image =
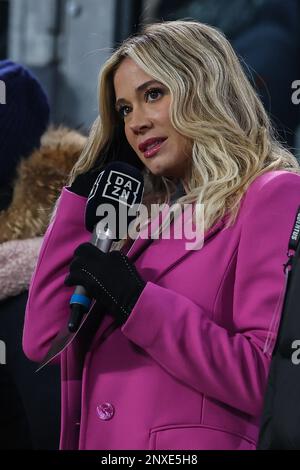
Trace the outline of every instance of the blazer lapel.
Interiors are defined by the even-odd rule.
[[[149,226],[149,222],[139,233],[137,237],[127,251],[125,250],[124,252],[133,263],[141,253],[151,244],[153,240],[148,234]],[[160,215],[156,216],[151,223],[151,229],[154,233],[154,231],[159,228],[159,224],[160,220],[165,218],[169,210],[169,206],[165,205],[162,211],[160,211]]]
[[[226,215],[224,217],[214,224],[215,225],[205,232],[202,237],[202,242],[196,250],[191,248],[191,244],[193,241],[183,235],[180,239],[176,239],[173,237],[168,239],[160,236],[159,240],[148,237],[148,226],[140,232],[138,237],[134,241],[133,243],[125,253],[132,262],[135,262],[140,255],[155,241],[155,243],[159,243],[159,256],[155,257],[155,272],[159,274],[148,280],[157,280],[186,257],[198,250],[202,249],[206,242],[220,231],[222,230],[225,224]],[[156,217],[152,223],[152,228],[156,229],[159,225],[159,217]],[[161,218],[164,219],[168,212],[168,207],[167,205],[161,213]]]

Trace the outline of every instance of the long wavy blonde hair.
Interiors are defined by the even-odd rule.
[[[263,105],[246,76],[236,54],[222,32],[208,25],[188,20],[177,20],[144,25],[141,32],[126,39],[103,65],[99,79],[99,116],[93,124],[87,143],[78,161],[70,174],[70,185],[78,174],[86,172],[98,162],[100,168],[104,164],[115,139],[126,139],[123,127],[123,122],[115,109],[115,95],[113,83],[114,74],[124,58],[129,57],[149,75],[161,82],[169,89],[171,95],[170,116],[171,123],[176,130],[192,142],[192,163],[186,188],[188,193],[180,198],[176,203],[204,203],[204,230],[208,229],[225,214],[229,215],[227,226],[233,224],[237,214],[241,199],[251,182],[258,176],[268,171],[282,169],[300,174],[299,164],[296,159],[278,140]],[[148,202],[168,202],[173,191],[172,181],[165,177],[149,175],[148,190],[144,195]]]

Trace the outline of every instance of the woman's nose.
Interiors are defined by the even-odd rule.
[[[131,117],[129,125],[130,129],[136,134],[137,134],[144,130],[148,129],[152,127],[152,122],[150,118],[143,112],[132,111]]]

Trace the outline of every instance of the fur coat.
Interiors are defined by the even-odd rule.
[[[87,138],[76,131],[63,127],[54,128],[50,127],[42,137],[40,148],[34,151],[28,158],[21,161],[17,169],[17,175],[14,182],[12,202],[8,208],[0,212],[0,300],[17,295],[28,289],[32,274],[35,267],[43,236],[49,223],[51,213],[62,188],[66,183],[69,174],[80,154]]]

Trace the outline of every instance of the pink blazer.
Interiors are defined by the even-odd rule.
[[[100,312],[95,302],[90,322],[61,356],[62,378],[62,410],[61,449],[190,449],[255,449],[272,350],[281,309],[285,278],[283,270],[289,237],[300,200],[300,176],[284,171],[272,171],[255,179],[245,194],[234,226],[225,229],[223,219],[206,232],[203,247],[197,251],[185,250],[185,240],[154,240],[151,244],[138,237],[129,250],[128,255],[147,284],[127,321],[121,328],[112,328],[113,319],[108,313]],[[57,333],[66,325],[69,317],[69,299],[74,289],[63,285],[75,247],[91,238],[84,226],[85,199],[63,188],[56,215],[44,238],[36,269],[32,278],[27,306],[23,340],[24,351],[31,360],[41,362]]]

